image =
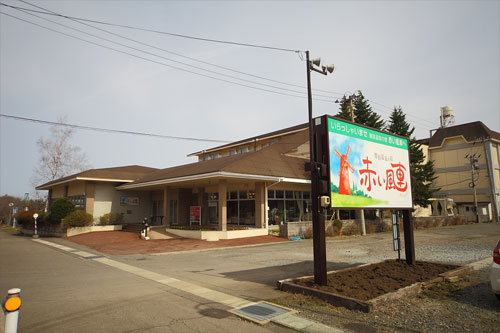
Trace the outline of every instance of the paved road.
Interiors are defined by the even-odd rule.
[[[161,255],[140,255],[106,256],[114,264],[108,265],[93,259],[85,259],[75,254],[32,241],[28,238],[13,236],[0,232],[0,288],[4,292],[11,287],[22,287],[23,302],[21,327],[25,332],[36,331],[180,331],[280,331],[286,329],[272,324],[261,327],[241,320],[227,312],[228,307],[218,302],[212,302],[190,291],[194,285],[249,301],[270,300],[283,294],[275,289],[276,280],[312,274],[313,267],[312,244],[310,240],[249,247],[196,252],[173,253]],[[500,223],[459,226],[415,231],[416,259],[464,264],[491,257],[492,248],[500,237]],[[336,269],[362,263],[373,262],[396,257],[396,253],[392,250],[392,233],[384,233],[327,242],[327,256],[329,269]],[[148,274],[160,275],[165,280],[182,281],[191,287],[185,288],[155,282]],[[63,239],[46,239],[56,243],[98,254],[82,246]],[[130,273],[130,266],[150,273],[140,275]]]
[[[155,283],[143,278],[100,263],[92,259],[85,259],[74,254],[34,242],[29,238],[11,235],[0,231],[0,289],[4,295],[10,287],[18,287],[22,289],[21,297],[23,301],[19,328],[20,332],[132,332],[136,331],[155,332],[193,332],[285,332],[290,330],[274,324],[268,324],[262,327],[240,319],[226,311],[228,307],[193,295],[159,283]]]

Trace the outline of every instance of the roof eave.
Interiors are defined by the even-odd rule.
[[[40,186],[35,187],[36,190],[48,190],[56,186],[57,186],[74,181],[90,181],[109,182],[130,183],[134,181],[135,180],[126,179],[128,180],[120,179],[99,178],[83,177],[73,177],[68,179],[67,179],[53,183],[40,185]]]
[[[115,188],[119,190],[134,189],[145,187],[163,185],[167,185],[172,183],[187,182],[196,180],[216,178],[234,178],[251,180],[272,181],[309,184],[309,179],[292,178],[273,176],[259,175],[236,173],[221,171],[216,172],[212,172],[208,173],[164,179],[157,180],[139,183],[133,184],[135,183],[120,185]]]

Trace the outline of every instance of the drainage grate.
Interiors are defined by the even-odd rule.
[[[264,302],[261,302],[233,310],[233,312],[241,316],[251,320],[263,324],[267,322],[273,318],[277,316],[291,311],[291,310],[268,303]]]
[[[89,256],[83,257],[85,259],[93,259],[104,258],[104,256],[102,255],[97,255],[93,256]]]

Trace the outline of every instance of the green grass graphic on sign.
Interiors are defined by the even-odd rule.
[[[343,195],[335,193],[331,193],[331,203],[332,207],[364,207],[371,206],[379,204],[386,204],[389,202],[385,201],[371,198],[363,196],[359,196]]]

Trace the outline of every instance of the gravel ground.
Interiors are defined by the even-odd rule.
[[[500,332],[500,303],[491,292],[488,277],[488,268],[482,268],[463,280],[456,283],[443,283],[432,288],[420,295],[389,302],[378,307],[370,313],[365,313],[332,306],[327,303],[311,297],[300,295],[290,295],[273,301],[277,303],[298,310],[301,316],[350,332]]]
[[[488,278],[489,266],[483,267],[461,281],[454,283],[444,283],[434,287],[420,295],[389,302],[378,307],[373,311],[368,313],[332,306],[323,301],[303,295],[289,295],[272,301],[299,311],[299,315],[349,332],[500,332],[500,303],[492,293]],[[417,260],[458,264],[469,264],[491,257],[493,248],[500,236],[500,225],[496,223],[417,230],[415,234],[416,254]],[[327,241],[328,256],[337,262],[358,263],[376,262],[396,256],[388,242],[392,236],[384,233],[372,235],[366,238],[356,237]],[[400,254],[404,257],[404,251]]]

